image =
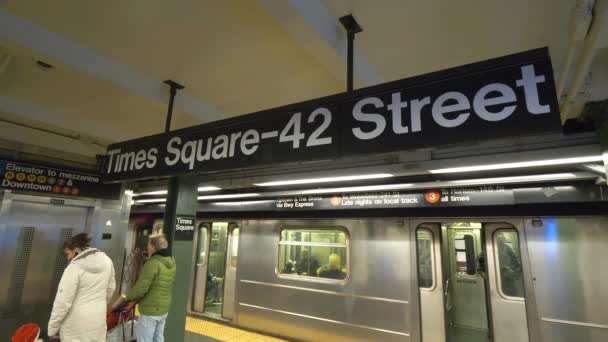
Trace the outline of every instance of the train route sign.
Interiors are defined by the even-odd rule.
[[[490,139],[562,130],[550,58],[547,49],[543,48],[374,86],[353,91],[165,133],[110,145],[101,170],[105,180],[114,181],[223,170],[250,168],[263,165],[347,157],[359,154],[384,153],[475,140]]]
[[[116,200],[120,198],[120,194],[121,188],[120,184],[103,184],[100,175],[79,172],[71,170],[52,168],[43,166],[11,161],[0,160],[0,187],[4,189],[19,191],[43,193],[51,195],[57,195],[73,197],[84,197]]]
[[[593,202],[606,201],[608,188],[591,183],[578,182],[566,185],[545,184],[523,185],[489,185],[458,188],[431,189],[425,190],[348,193],[325,195],[311,195],[271,198],[248,201],[214,202],[200,202],[198,210],[206,212],[269,212],[355,210],[417,208],[451,208],[526,205],[542,203],[562,203]]]

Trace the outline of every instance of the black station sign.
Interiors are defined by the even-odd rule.
[[[52,168],[18,162],[0,160],[0,187],[4,189],[44,193],[50,195],[57,195],[106,199],[111,199],[116,200],[120,198],[120,194],[121,188],[120,184],[102,184],[100,175],[91,174],[62,169]]]
[[[354,91],[259,112],[143,138],[109,145],[102,171],[107,180],[114,181],[189,173],[254,167],[268,164],[344,157],[365,153],[380,153],[475,140],[491,139],[560,130],[561,126],[552,68],[547,48],[543,48],[455,68],[387,83]]]
[[[192,241],[193,239],[195,227],[195,216],[177,216],[175,224],[174,236],[174,240],[181,241]]]

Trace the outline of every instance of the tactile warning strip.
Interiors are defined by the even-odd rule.
[[[276,338],[255,333],[221,324],[216,323],[209,321],[191,317],[187,317],[186,322],[186,330],[193,333],[213,338],[221,341],[236,342],[286,342],[286,340]]]

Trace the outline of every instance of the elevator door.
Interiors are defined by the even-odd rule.
[[[9,340],[11,334],[19,325],[30,322],[39,324],[44,331],[49,318],[57,287],[60,279],[67,264],[67,260],[60,249],[64,241],[74,235],[85,231],[90,211],[88,207],[60,205],[13,200],[8,212],[3,218],[3,223],[0,227],[0,257],[3,262],[3,270],[0,274],[0,341]]]

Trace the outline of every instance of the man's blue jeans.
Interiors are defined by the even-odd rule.
[[[164,330],[167,314],[165,314],[161,316],[154,316],[140,315],[138,320],[137,329],[137,342],[164,342]]]

